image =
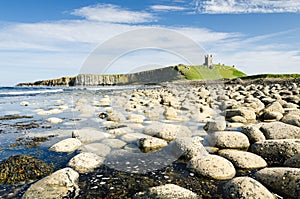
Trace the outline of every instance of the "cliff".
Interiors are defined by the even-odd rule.
[[[169,67],[164,68],[146,71],[136,73],[128,74],[103,75],[91,74],[80,74],[74,77],[64,77],[56,79],[38,81],[31,83],[20,83],[16,86],[95,86],[114,85],[137,84],[154,84],[169,81],[178,80],[183,77],[173,68]]]

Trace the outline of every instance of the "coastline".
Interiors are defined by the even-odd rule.
[[[278,181],[274,185],[264,178],[264,171],[271,172],[272,166],[280,167],[282,172],[291,173],[286,178],[293,181],[300,172],[297,165],[287,167],[287,162],[300,152],[299,137],[300,128],[296,122],[299,115],[299,93],[300,89],[299,79],[271,79],[247,80],[240,79],[236,80],[212,81],[181,81],[161,83],[159,88],[140,88],[117,90],[69,90],[59,93],[47,93],[31,96],[18,96],[10,102],[2,100],[0,106],[7,112],[20,112],[14,115],[33,117],[10,118],[1,120],[3,140],[11,137],[11,142],[5,143],[0,151],[2,155],[8,151],[14,151],[12,145],[21,137],[28,137],[27,141],[20,142],[15,151],[18,155],[20,150],[28,151],[33,150],[28,154],[46,162],[54,164],[54,172],[65,168],[70,167],[78,173],[77,180],[72,181],[67,193],[69,197],[138,198],[140,192],[145,197],[151,192],[148,188],[169,184],[175,184],[192,192],[199,196],[207,198],[226,198],[226,188],[233,183],[232,179],[244,176],[243,181],[248,182],[250,178],[262,184],[264,193],[277,195],[286,197],[297,198],[297,187],[288,186],[283,189],[274,189],[273,186],[281,186],[284,181]],[[233,164],[234,172],[229,167],[230,177],[223,172],[218,178],[201,172],[201,166],[197,165],[204,156],[212,158],[221,157]],[[236,150],[253,154],[261,162],[254,168],[244,168],[236,163],[242,160],[233,160],[231,156],[225,154]],[[14,189],[9,185],[0,185],[6,190],[15,190],[13,197],[20,198],[27,190],[26,197],[30,197],[30,191],[34,190],[34,185],[40,178],[27,181],[24,185],[17,182]],[[73,158],[82,153],[90,153],[95,154],[99,161],[82,172],[82,167],[70,163]],[[81,144],[70,152],[65,152],[53,150],[53,146],[59,142],[70,138],[79,140]],[[33,138],[44,137],[48,138],[38,146],[26,150],[25,146],[36,143]],[[265,153],[271,149],[268,142],[279,146],[280,154]],[[229,144],[214,143],[210,140],[220,139],[219,134],[228,136],[224,142]],[[294,134],[276,132],[282,127],[293,129]],[[148,160],[147,165],[131,158],[149,155],[143,161]],[[154,151],[170,155],[173,159],[169,160],[162,158],[160,153]],[[196,143],[189,141],[177,141],[188,138],[199,139]],[[50,186],[45,188],[49,195],[54,193]],[[259,189],[253,189],[252,194],[260,195]],[[203,148],[208,154],[198,156]],[[154,152],[144,153],[140,148],[149,150]],[[279,174],[273,173],[273,178],[280,178]],[[117,161],[124,161],[118,167]],[[171,152],[167,150],[166,146],[171,147]],[[15,130],[20,131],[16,134],[12,134]],[[134,170],[135,165],[141,170]],[[298,152],[283,151],[287,149]],[[4,190],[0,195],[5,197]],[[146,141],[151,141],[150,147]],[[131,164],[124,167],[128,161]],[[261,146],[265,150],[258,150]],[[5,160],[11,155],[7,154]],[[63,157],[63,162],[58,160]],[[157,161],[159,166],[153,163]],[[253,163],[248,160],[247,164]],[[54,159],[56,153],[58,158]],[[29,185],[33,187],[28,190]],[[53,159],[52,163],[49,158]]]

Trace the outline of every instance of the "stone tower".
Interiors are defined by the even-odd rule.
[[[205,60],[204,65],[210,68],[214,67],[213,66],[212,59],[213,59],[212,55],[205,55]]]

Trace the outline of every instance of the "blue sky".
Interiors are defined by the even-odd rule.
[[[0,1],[0,67],[1,73],[0,86],[7,85],[13,85],[19,82],[32,81],[59,77],[67,75],[75,75],[79,73],[90,54],[104,42],[113,38],[118,35],[135,29],[152,27],[165,28],[180,33],[194,41],[208,53],[213,54],[215,63],[222,63],[235,66],[248,74],[269,73],[300,73],[300,0],[254,0],[250,1],[242,0],[150,0],[146,1],[136,0],[124,0],[120,1],[114,0],[101,1],[91,0],[66,0],[62,1],[54,0],[11,0],[9,1]],[[110,72],[119,73],[135,70],[127,67],[138,67],[147,65],[171,65],[181,61],[177,58],[165,52],[155,51],[149,49],[130,54],[117,61]],[[120,47],[129,43],[124,42],[119,43]],[[160,46],[157,42],[152,46]]]

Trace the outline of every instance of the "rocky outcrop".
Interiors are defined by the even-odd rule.
[[[74,77],[63,77],[56,79],[38,81],[31,83],[20,83],[16,86],[96,86],[113,85],[136,84],[140,84],[159,83],[168,81],[177,80],[181,79],[181,76],[177,73],[179,72],[170,67],[163,68],[152,70],[135,73],[127,74],[115,74],[111,75],[93,74],[80,74]]]

